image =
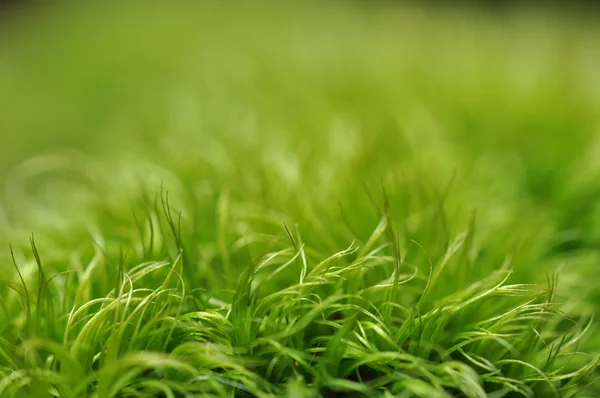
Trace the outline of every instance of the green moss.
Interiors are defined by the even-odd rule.
[[[453,13],[406,7],[298,4],[285,6],[70,6],[25,11],[1,28],[0,53],[0,115],[0,174],[4,188],[0,206],[0,272],[0,396],[6,397],[369,396],[427,397],[594,396],[600,394],[597,382],[600,347],[595,305],[600,213],[595,187],[600,176],[600,97],[598,28],[564,15],[519,10],[498,18],[468,9]]]

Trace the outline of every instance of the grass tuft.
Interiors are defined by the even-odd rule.
[[[596,299],[600,237],[598,108],[600,59],[595,46],[599,29],[563,15],[517,9],[502,17],[468,9],[446,15],[432,9],[382,5],[297,5],[228,9],[216,5],[103,7],[78,5],[51,19],[39,12],[35,32],[20,18],[3,28],[13,32],[0,46],[0,104],[0,123],[7,144],[0,149],[0,245],[0,398],[253,397],[599,397],[600,345]]]

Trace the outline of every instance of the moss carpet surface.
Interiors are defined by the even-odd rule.
[[[595,16],[526,9],[497,13],[356,3],[308,4],[103,5],[94,3],[0,13],[0,397],[337,397],[599,397],[600,334],[595,304],[600,278],[600,38]]]

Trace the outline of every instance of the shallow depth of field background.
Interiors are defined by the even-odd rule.
[[[2,230],[23,225],[31,231],[43,221],[8,200],[15,187],[49,212],[75,205],[77,187],[67,186],[58,199],[52,185],[79,178],[61,162],[87,157],[105,162],[107,175],[120,174],[118,162],[139,158],[183,175],[181,167],[197,181],[210,181],[210,191],[219,192],[224,186],[238,199],[263,185],[274,185],[266,206],[293,218],[302,198],[315,203],[317,212],[362,203],[356,213],[367,211],[365,184],[378,191],[383,179],[395,180],[391,185],[415,198],[420,195],[413,185],[402,187],[402,177],[421,182],[433,197],[450,185],[447,200],[457,216],[477,211],[479,220],[503,235],[488,236],[505,251],[518,240],[524,245],[540,245],[560,256],[593,255],[600,239],[598,202],[600,163],[600,30],[593,9],[514,7],[421,7],[382,3],[351,2],[319,5],[155,5],[43,5],[2,9],[0,44],[0,177],[4,185]],[[151,179],[153,170],[144,170],[144,177]],[[77,218],[73,207],[66,218]],[[487,239],[485,228],[479,239]]]
[[[427,264],[422,249],[405,242],[416,241],[435,259],[457,235],[474,225],[473,262],[468,269],[452,268],[435,294],[441,297],[482,278],[511,256],[514,282],[546,285],[549,274],[559,273],[557,300],[568,304],[561,308],[583,319],[598,311],[594,305],[600,276],[600,25],[594,11],[552,8],[459,8],[353,2],[295,4],[218,4],[41,5],[0,11],[0,272],[14,278],[8,245],[25,250],[32,232],[41,252],[58,271],[69,268],[60,252],[76,250],[98,230],[106,235],[115,253],[131,241],[127,225],[132,225],[139,191],[170,190],[174,207],[200,203],[188,221],[197,235],[204,262],[225,267],[209,285],[227,290],[240,274],[234,259],[221,258],[224,247],[254,233],[283,233],[282,225],[298,225],[306,243],[330,254],[345,248],[354,240],[366,241],[379,221],[377,206],[385,190],[393,218],[414,263]],[[600,351],[600,332],[594,322],[581,349],[592,354]],[[223,205],[231,225],[223,234]],[[133,262],[138,248],[129,246]]]

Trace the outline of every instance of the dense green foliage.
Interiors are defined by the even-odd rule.
[[[0,26],[0,177],[3,184],[0,211],[0,397],[127,397],[250,396],[547,397],[599,396],[600,335],[595,305],[600,257],[600,32],[590,20],[519,11],[496,18],[464,9],[458,12],[351,5],[255,8],[230,7],[74,7],[15,14]]]

